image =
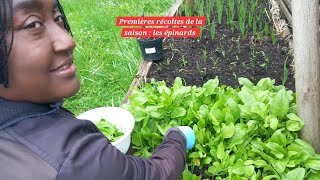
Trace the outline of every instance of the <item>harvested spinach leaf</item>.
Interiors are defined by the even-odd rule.
[[[100,121],[95,123],[95,124],[104,135],[112,142],[114,142],[120,138],[124,133],[120,131],[119,130],[116,126],[106,120],[107,119],[102,118]]]

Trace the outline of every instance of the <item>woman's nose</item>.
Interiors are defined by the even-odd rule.
[[[73,50],[76,46],[75,40],[74,40],[69,32],[63,27],[61,27],[56,24],[55,25],[50,33],[52,33],[53,41],[53,47],[55,52],[59,52],[69,50]]]

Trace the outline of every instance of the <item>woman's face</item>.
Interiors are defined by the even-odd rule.
[[[30,101],[36,103],[52,103],[74,95],[79,89],[79,82],[76,76],[76,68],[73,63],[73,51],[76,45],[73,39],[63,26],[63,17],[58,8],[56,0],[12,0],[13,4],[13,28],[14,38],[11,53],[8,60],[9,80],[9,88],[0,87],[0,96],[7,99],[23,101]],[[7,43],[10,43],[12,29],[7,36]]]

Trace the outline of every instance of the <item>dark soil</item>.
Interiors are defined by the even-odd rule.
[[[215,37],[212,41],[210,34],[209,27],[206,25],[203,31],[202,38],[184,38],[174,39],[172,38],[164,40],[164,58],[152,65],[148,75],[148,79],[154,78],[157,80],[164,80],[170,87],[176,77],[180,77],[184,80],[186,85],[192,85],[201,86],[210,79],[214,78],[218,76],[221,85],[231,86],[235,88],[239,86],[238,77],[245,77],[256,83],[261,79],[267,77],[275,80],[275,85],[283,85],[294,92],[295,88],[293,66],[293,57],[287,52],[289,51],[286,41],[279,39],[274,45],[270,35],[264,37],[259,40],[253,36],[253,32],[247,32],[246,37],[241,37],[240,33],[236,29],[233,33],[231,29],[227,24],[225,17],[221,25],[216,24],[216,30]]]

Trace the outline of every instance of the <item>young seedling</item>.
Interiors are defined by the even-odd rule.
[[[268,36],[269,32],[269,24],[267,20],[266,19],[264,26],[264,30],[265,36]]]
[[[246,1],[240,1],[240,3],[238,7],[238,14],[239,26],[240,32],[242,37],[245,37],[246,27],[246,23],[245,25],[247,13],[247,6]]]
[[[224,0],[216,0],[217,11],[218,15],[218,23],[221,24],[222,22],[223,11],[224,5]]]
[[[173,59],[174,55],[173,51],[172,54],[171,58],[167,58],[166,61],[167,65],[169,65]],[[177,50],[178,52],[180,51],[178,50]]]
[[[226,10],[227,14],[227,21],[229,25],[231,28],[232,32],[234,32],[234,28],[235,24],[234,23],[235,7],[235,1],[233,0],[229,0],[228,3],[228,10]]]
[[[287,57],[284,63],[283,69],[283,73],[282,84],[284,86],[286,84],[288,76],[287,61],[288,57]]]
[[[182,56],[182,60],[181,58],[183,66],[184,67],[186,67],[187,63],[186,59],[185,58],[183,54]]]
[[[215,37],[215,33],[216,29],[215,25],[215,21],[214,18],[210,25],[210,34],[212,41]]]
[[[218,61],[219,60],[216,60],[211,57],[209,58],[212,60],[213,64],[213,68],[216,68]]]
[[[192,16],[194,7],[194,0],[186,0],[185,3],[185,12],[186,16]]]
[[[256,50],[255,52],[254,48],[251,48],[251,58],[250,56],[251,64],[252,68],[255,69],[256,63]]]
[[[259,52],[261,53],[264,59],[264,63],[259,66],[263,67],[266,71],[268,69],[270,65],[270,61],[268,57],[265,53],[264,51]]]
[[[259,31],[263,30],[264,27],[263,26],[264,18],[262,17],[264,17],[262,13],[260,13],[258,17]]]
[[[277,43],[277,37],[276,33],[274,29],[271,30],[271,37],[273,46],[274,45]]]
[[[231,62],[229,65],[229,70],[231,70],[236,67],[237,62]]]
[[[240,44],[240,40],[238,40],[240,39],[236,40],[236,44],[238,52],[239,54],[241,51]]]
[[[224,48],[222,47],[218,47],[216,50],[216,51],[221,53],[224,59],[226,57],[226,53]]]
[[[253,17],[252,28],[253,30],[253,34],[256,35],[257,33],[257,26],[256,19],[257,18]]]
[[[200,65],[197,59],[196,63],[197,65],[197,69],[200,74],[202,73]]]
[[[207,58],[207,51],[205,45],[203,51],[202,49],[203,53],[203,59],[206,64]]]
[[[207,24],[210,25],[210,20],[211,22],[210,18],[211,14],[211,10],[212,10],[214,6],[214,2],[212,0],[208,2],[207,0],[206,7],[206,12]]]
[[[260,42],[263,36],[263,31],[259,32],[256,34],[256,39],[259,43]]]
[[[258,3],[257,0],[251,0],[250,3],[250,8],[248,16],[248,24],[249,28],[251,28],[253,24],[253,18],[255,14],[257,3]]]
[[[202,35],[204,34],[202,34],[204,26],[201,26],[200,29],[200,34],[199,39],[202,39]]]
[[[196,1],[197,9],[197,13],[199,16],[203,16],[204,14],[204,0],[199,0],[201,1]]]

